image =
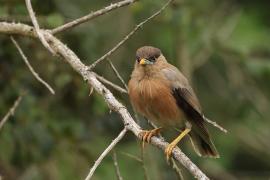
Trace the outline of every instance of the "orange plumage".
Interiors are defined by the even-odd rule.
[[[136,111],[144,116],[157,125],[164,127],[170,127],[179,128],[186,127],[186,129],[170,144],[166,150],[167,158],[170,157],[171,151],[182,138],[187,134],[189,134],[196,152],[200,155],[212,157],[217,157],[219,156],[204,124],[205,122],[198,99],[189,84],[187,80],[177,68],[167,62],[159,49],[151,46],[145,46],[138,49],[136,53],[136,62],[128,85],[130,100]],[[146,133],[145,137],[149,140],[156,130],[154,130]]]
[[[170,126],[176,125],[181,118],[181,113],[175,102],[175,100],[170,91],[169,84],[161,77],[142,77],[138,76],[138,77],[132,75],[132,79],[129,82],[129,93],[131,101],[136,111],[140,112],[144,116],[148,118],[158,124],[162,126]]]

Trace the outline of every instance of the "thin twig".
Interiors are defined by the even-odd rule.
[[[31,0],[25,0],[26,5],[29,15],[34,26],[34,28],[41,42],[46,49],[48,49],[53,55],[57,54],[55,52],[50,46],[46,40],[43,35],[40,31],[40,29],[37,19],[36,19],[34,11],[31,4]]]
[[[2,120],[1,119],[0,126],[0,130],[1,130],[3,126],[9,118],[10,116],[14,115],[16,109],[20,103],[22,99],[22,95],[20,95],[16,100],[13,105],[9,110]]]
[[[141,156],[142,162],[141,160],[141,165],[143,169],[144,177],[145,180],[149,180],[149,177],[147,171],[148,173],[145,163],[145,158],[144,149],[141,145],[140,148],[141,152]]]
[[[203,115],[204,120],[210,124],[217,128],[225,133],[229,132],[224,128],[218,124],[216,122],[212,121],[204,116]]]
[[[102,82],[110,86],[116,90],[122,93],[126,93],[127,94],[128,93],[127,90],[124,89],[108,80],[101,76],[95,73],[94,73],[97,78]]]
[[[25,63],[29,69],[30,71],[37,80],[41,83],[53,94],[55,94],[55,92],[52,87],[39,76],[38,73],[35,72],[35,71],[29,62],[27,58],[17,42],[11,35],[10,38],[13,43],[19,52]]]
[[[142,160],[141,163],[141,165],[143,169],[144,175],[144,179],[147,180],[149,179],[147,172],[147,170],[145,164],[145,153],[144,149],[145,150],[141,144],[140,149],[140,153],[141,151],[140,156]],[[158,128],[156,125],[147,119],[145,117],[145,119],[149,124],[151,126],[154,128]],[[137,117],[135,118],[138,118],[137,121],[140,119]],[[135,111],[134,107],[133,110],[134,111]]]
[[[174,159],[172,158],[171,157],[171,162],[172,164],[171,165],[173,169],[176,173],[179,179],[180,180],[184,180],[184,178],[182,174],[181,170],[178,166]]]
[[[52,35],[53,34],[56,34],[64,31],[79,25],[90,20],[102,15],[103,15],[115,9],[117,9],[121,7],[126,6],[137,1],[138,0],[125,0],[118,2],[105,7],[101,9],[94,12],[89,13],[89,14],[77,19],[60,26],[51,30]]]
[[[145,164],[145,158],[144,149],[140,142],[138,142],[138,143],[140,147],[140,159],[141,157],[140,161],[143,171],[144,175],[144,179],[147,180],[149,180],[149,178]],[[135,121],[138,123],[140,122],[139,117],[136,111],[132,105],[132,109],[134,113],[135,117]],[[156,128],[158,127],[154,126],[152,126]],[[146,120],[149,122],[151,121]],[[153,124],[152,122],[151,124]]]
[[[94,88],[90,85],[89,97],[90,96],[91,96],[94,90]]]
[[[122,154],[137,161],[139,162],[143,162],[141,161],[143,160],[138,157],[129,153],[123,152],[119,152]]]
[[[140,28],[146,23],[150,20],[152,19],[161,13],[173,0],[169,0],[156,12],[149,17],[147,18],[137,25],[135,27],[132,31],[128,34],[117,44],[110,50],[108,52],[98,59],[93,63],[89,66],[89,70],[93,69],[96,65],[108,57],[112,54],[128,40],[131,36],[135,34],[139,28]]]
[[[103,152],[98,158],[95,162],[86,178],[84,179],[86,180],[90,180],[94,173],[96,169],[99,165],[103,159],[116,145],[124,136],[126,134],[127,130],[125,127],[119,134],[111,143]]]
[[[123,180],[122,175],[121,177],[120,169],[118,164],[116,152],[114,150],[113,152],[113,157],[112,155],[113,160],[116,173],[117,177],[118,180]]]
[[[123,79],[120,74],[117,70],[115,66],[113,64],[109,58],[108,61],[111,67],[115,74],[124,86],[127,91],[128,91],[128,87],[124,80]]]

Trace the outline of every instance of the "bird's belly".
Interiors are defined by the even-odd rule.
[[[135,97],[136,98],[132,100],[134,106],[137,111],[143,115],[148,119],[158,125],[163,127],[170,126],[177,126],[182,125],[182,114],[183,114],[177,105],[169,87],[168,87],[164,84],[159,82],[155,82],[151,81],[144,84],[139,85],[135,91],[130,91],[130,93],[131,97]]]
[[[148,101],[150,102],[145,104],[144,113],[147,118],[152,121],[156,124],[163,127],[168,126],[176,126],[180,124],[181,124],[181,113],[178,107],[172,107],[176,105],[170,103],[170,98],[166,97],[161,97],[157,98],[154,98]]]

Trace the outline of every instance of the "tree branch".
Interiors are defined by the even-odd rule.
[[[108,57],[112,54],[126,42],[131,36],[135,34],[139,28],[140,28],[146,23],[150,20],[152,19],[161,13],[173,0],[169,0],[156,12],[149,17],[147,18],[137,25],[135,27],[132,31],[128,34],[117,44],[110,50],[108,52],[98,59],[93,63],[89,66],[89,70],[93,69],[96,65]]]
[[[121,7],[126,6],[137,1],[138,0],[125,0],[118,2],[105,7],[97,11],[93,12],[92,12],[89,14],[77,19],[63,25],[53,29],[51,32],[52,34],[56,34],[62,32],[79,25],[90,20],[102,15],[103,15],[115,9],[117,9]]]
[[[123,180],[122,175],[121,177],[120,169],[118,164],[116,152],[114,150],[113,152],[113,157],[112,155],[113,160],[116,173],[117,177],[118,180]]]
[[[45,48],[49,50],[49,52],[51,52],[54,56],[55,54],[55,52],[50,46],[46,40],[43,35],[40,31],[40,28],[34,12],[31,4],[31,0],[25,0],[26,5],[29,15],[34,26],[36,32],[41,42]]]
[[[141,128],[134,120],[131,116],[126,107],[122,105],[104,85],[99,81],[97,79],[94,73],[90,71],[88,71],[88,67],[84,64],[81,61],[76,55],[76,54],[60,41],[47,31],[42,31],[46,39],[52,43],[52,47],[58,54],[62,56],[65,61],[70,64],[71,67],[82,76],[85,81],[86,81],[102,96],[109,107],[120,115],[125,126],[127,130],[131,131],[137,138],[141,139],[140,134],[142,132]],[[177,146],[172,152],[172,156],[179,162],[183,164],[195,178],[202,180],[206,180],[210,179],[189,159]],[[35,32],[31,31],[32,27],[24,24],[10,23],[0,22],[0,33],[5,34],[16,34],[33,37],[37,38],[37,34]],[[164,151],[169,144],[160,138],[156,137],[152,137],[150,143]]]
[[[103,159],[116,145],[124,136],[126,134],[127,130],[125,127],[120,133],[111,143],[103,152],[95,162],[86,178],[84,179],[86,180],[90,180],[94,173],[96,169],[99,165]]]
[[[112,87],[116,90],[120,92],[121,93],[126,93],[127,94],[128,93],[127,90],[126,90],[115,84],[110,81],[109,81],[103,77],[98,75],[99,74],[94,73],[97,78],[98,79],[105,84],[106,84]]]
[[[144,174],[144,180],[149,180],[149,177],[147,171],[148,173],[145,163],[145,158],[144,149],[141,145],[140,148],[141,152],[140,150],[141,160],[141,164]]]
[[[14,115],[16,109],[20,103],[22,99],[22,95],[20,95],[16,100],[13,105],[9,110],[2,120],[0,122],[0,131],[5,123],[6,123],[10,116]]]
[[[204,116],[204,120],[218,129],[223,132],[225,133],[229,132],[227,130],[217,123],[209,119]]]
[[[29,68],[30,71],[37,80],[41,83],[53,94],[55,94],[55,92],[52,87],[39,76],[38,73],[35,72],[35,71],[29,62],[27,58],[20,47],[16,40],[11,36],[10,38],[13,43],[19,52],[28,68]]]
[[[128,91],[128,87],[124,80],[123,79],[120,74],[117,70],[115,66],[113,64],[109,58],[108,60],[108,64],[109,62],[110,66],[114,72],[117,77],[121,82],[124,86],[127,91]]]
[[[141,161],[143,160],[138,157],[134,155],[130,154],[126,152],[120,152],[121,154],[126,156],[139,162],[143,162]]]

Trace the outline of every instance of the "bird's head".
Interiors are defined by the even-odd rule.
[[[160,50],[160,49],[150,46],[144,46],[140,48],[136,51],[136,60],[139,65],[146,66],[155,64],[157,61],[157,60],[162,54]]]

